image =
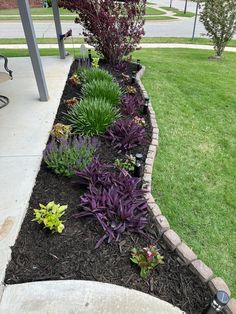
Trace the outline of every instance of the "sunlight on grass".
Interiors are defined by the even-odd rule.
[[[146,66],[146,72],[143,80],[153,104],[157,117],[160,130],[160,145],[154,167],[153,178],[153,194],[162,211],[168,218],[172,227],[197,254],[199,258],[212,268],[215,274],[224,278],[236,297],[236,275],[235,271],[236,255],[236,153],[236,99],[235,88],[236,66],[236,53],[225,53],[225,58],[223,62],[208,62],[208,56],[213,53],[207,51],[176,49],[160,49],[156,50],[145,50],[135,53],[135,58],[140,58],[142,63]]]

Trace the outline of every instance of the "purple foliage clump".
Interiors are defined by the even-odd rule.
[[[114,66],[114,70],[120,73],[127,73],[129,68],[130,63],[126,61],[122,61],[118,63]]]
[[[83,209],[76,217],[92,216],[96,218],[102,227],[105,233],[97,243],[96,247],[99,247],[104,240],[108,238],[108,243],[114,240],[118,240],[123,232],[142,232],[147,222],[147,203],[144,197],[144,191],[139,188],[140,180],[141,179],[132,177],[127,171],[123,170],[116,172],[111,172],[110,166],[100,163],[96,158],[87,168],[76,174],[85,178],[86,178],[89,185],[88,191],[81,197],[81,204]]]
[[[104,137],[111,142],[114,147],[123,151],[127,151],[131,149],[140,145],[143,145],[145,142],[145,129],[144,127],[137,124],[132,120],[128,119],[120,119],[111,126],[106,132]]]
[[[133,116],[137,113],[137,111],[141,109],[141,105],[143,104],[143,100],[142,97],[129,95],[130,94],[127,94],[123,96],[121,102],[121,111],[125,114],[127,114]]]

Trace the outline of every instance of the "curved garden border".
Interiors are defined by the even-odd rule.
[[[213,296],[218,290],[224,290],[230,297],[231,293],[229,288],[222,278],[214,276],[213,272],[206,264],[202,262],[192,250],[191,248],[184,243],[175,231],[171,229],[167,218],[162,214],[160,209],[152,195],[151,191],[152,175],[153,166],[159,143],[159,130],[156,119],[156,115],[149,100],[149,106],[150,120],[153,131],[151,144],[150,144],[144,168],[143,187],[147,192],[145,196],[149,207],[151,209],[156,220],[158,230],[160,235],[171,250],[176,252],[184,264],[188,266],[193,273],[195,273],[202,282],[207,284]],[[141,79],[145,71],[143,64],[141,70],[136,75],[136,80],[139,85],[143,95],[143,97],[148,98],[148,94],[143,85]],[[231,298],[228,304],[224,309],[224,314],[236,314],[236,299]]]

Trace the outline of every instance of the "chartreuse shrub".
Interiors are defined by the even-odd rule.
[[[57,174],[63,176],[70,177],[74,175],[76,171],[84,169],[91,161],[94,154],[97,148],[98,144],[96,140],[84,137],[76,137],[72,138],[66,139],[59,141],[58,143],[54,137],[47,146],[44,152],[44,160],[48,167],[50,169]]]
[[[107,128],[109,128],[114,121],[119,118],[119,110],[104,98],[85,98],[77,105],[73,106],[70,110],[67,115],[69,121],[72,126],[75,133],[86,135],[96,135],[101,134],[105,132]]]
[[[94,80],[101,81],[114,82],[114,79],[112,75],[110,74],[105,70],[98,68],[86,68],[82,67],[84,68],[79,68],[77,71],[77,75],[79,76],[83,83],[88,83]]]
[[[139,266],[141,270],[140,272],[140,276],[145,279],[149,274],[150,271],[160,264],[163,264],[163,258],[158,251],[157,247],[154,245],[149,245],[148,247],[144,248],[133,248],[131,251],[131,261]]]
[[[63,221],[59,220],[64,214],[68,206],[66,205],[55,204],[55,203],[56,202],[52,201],[47,204],[48,205],[39,204],[40,209],[34,209],[34,214],[35,218],[31,221],[36,221],[40,224],[44,224],[44,228],[48,228],[53,232],[63,233],[62,232],[64,229]]]
[[[92,80],[92,81],[85,84],[82,88],[83,99],[84,98],[101,98],[108,102],[114,106],[117,106],[120,100],[122,94],[119,86],[116,82],[112,81],[104,80]]]

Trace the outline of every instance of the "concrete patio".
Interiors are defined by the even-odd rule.
[[[72,60],[70,57],[65,60],[61,60],[56,57],[46,57],[42,59],[46,79],[50,93],[50,98],[48,102],[40,102],[38,98],[38,92],[31,63],[29,58],[11,58],[9,61],[9,66],[13,71],[14,80],[6,82],[0,85],[0,93],[6,96],[11,100],[9,105],[0,110],[0,196],[1,200],[0,215],[0,281],[3,281],[6,266],[11,254],[10,247],[14,244],[27,208],[28,203],[30,196],[41,161],[42,153],[55,117],[61,96]]]

